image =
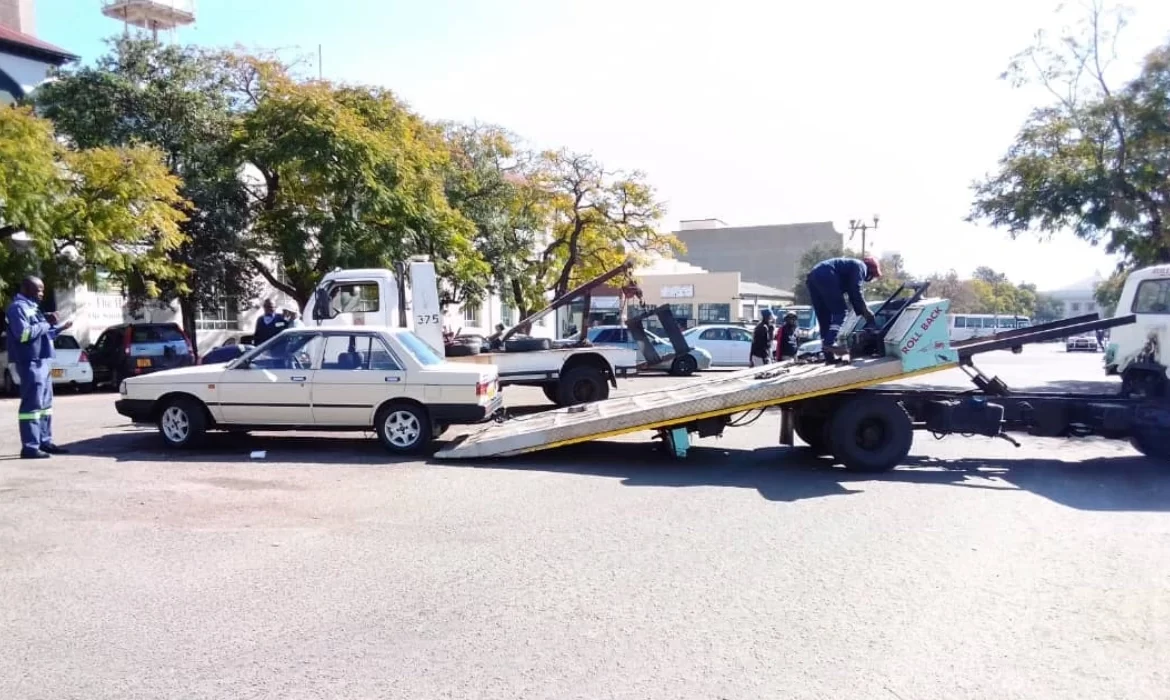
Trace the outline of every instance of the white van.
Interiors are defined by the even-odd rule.
[[[1114,328],[1105,355],[1106,374],[1121,374],[1128,391],[1139,390],[1144,383],[1153,381],[1160,385],[1165,380],[1165,365],[1170,358],[1162,358],[1160,348],[1170,340],[1170,265],[1161,265],[1134,271],[1128,277],[1114,313],[1115,317],[1133,314],[1137,318],[1135,323]]]

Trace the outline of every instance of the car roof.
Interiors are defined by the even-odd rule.
[[[411,333],[410,329],[383,326],[379,325],[332,325],[330,326],[309,326],[287,329],[283,332],[296,334],[313,333],[334,333],[338,334],[349,333],[372,332],[391,334]]]

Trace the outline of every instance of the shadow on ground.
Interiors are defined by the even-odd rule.
[[[1139,456],[1120,456],[1069,462],[1054,459],[946,460],[910,455],[903,466],[882,474],[853,473],[803,448],[770,447],[751,450],[692,447],[685,461],[671,460],[657,443],[592,442],[541,453],[491,461],[465,462],[432,462],[436,465],[500,469],[523,469],[618,478],[627,486],[679,487],[716,486],[754,489],[765,499],[782,502],[864,493],[864,483],[878,481],[992,490],[1025,490],[1075,509],[1106,511],[1170,511],[1170,467]]]
[[[1170,511],[1170,467],[1138,456],[1103,457],[1073,463],[1054,459],[967,459],[945,460],[911,454],[902,467],[883,474],[852,473],[802,448],[769,447],[752,450],[694,446],[684,461],[675,460],[666,455],[658,442],[601,441],[499,460],[428,462],[434,468],[467,468],[544,471],[620,479],[623,485],[679,488],[712,486],[753,489],[769,501],[785,502],[864,493],[866,484],[877,481],[990,490],[1024,490],[1073,508],[1100,511]],[[350,435],[212,434],[204,448],[182,452],[167,449],[153,430],[126,431],[67,445],[75,455],[135,462],[232,463],[242,466],[265,463],[381,467],[417,462],[418,458],[389,456],[373,437],[362,439]],[[256,450],[268,451],[266,460],[252,461],[249,454]]]

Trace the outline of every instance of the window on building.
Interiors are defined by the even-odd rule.
[[[1081,304],[1078,302],[1072,302],[1070,305],[1070,309],[1072,313],[1076,313],[1080,312],[1081,308]]]
[[[701,323],[730,323],[731,304],[704,304],[700,303],[698,306],[697,322]]]
[[[684,320],[689,320],[694,317],[693,308],[694,304],[668,304],[674,317],[680,321]]]
[[[480,323],[481,310],[480,305],[477,301],[469,300],[462,304],[463,323],[470,326],[479,327]]]
[[[513,326],[515,315],[514,310],[512,306],[506,303],[502,303],[501,306],[500,322],[507,327]]]
[[[1092,313],[1096,311],[1096,306],[1094,302],[1089,302],[1085,304],[1085,309],[1086,313]]]
[[[1170,279],[1159,279],[1157,280],[1147,280],[1140,283],[1137,289],[1134,301],[1131,307],[1131,312],[1139,314],[1170,314]]]
[[[239,305],[238,300],[235,296],[219,295],[214,299],[200,305],[196,312],[195,319],[195,326],[197,330],[237,330],[239,326]]]

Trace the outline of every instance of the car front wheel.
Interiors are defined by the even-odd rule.
[[[207,426],[207,415],[203,405],[194,399],[187,397],[175,397],[167,401],[159,414],[158,425],[160,434],[168,446],[175,448],[189,448],[198,445],[204,438]]]
[[[430,442],[432,433],[432,421],[421,406],[404,402],[391,404],[383,408],[378,412],[375,422],[375,429],[380,440],[385,448],[392,452],[402,454],[411,454],[419,452]]]

